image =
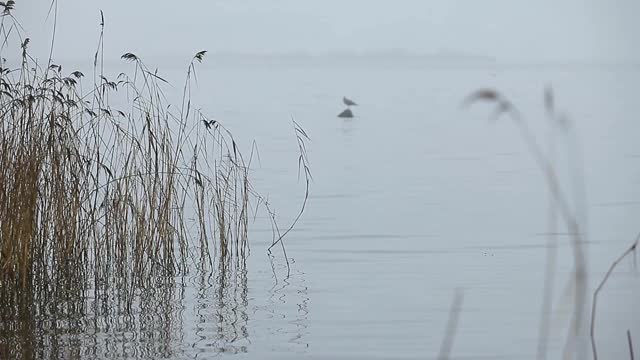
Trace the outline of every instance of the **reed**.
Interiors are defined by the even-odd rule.
[[[550,196],[550,228],[555,229],[556,216],[564,223],[571,238],[573,261],[573,276],[570,280],[574,285],[572,320],[569,327],[564,349],[563,358],[584,358],[586,351],[582,343],[586,334],[587,312],[587,257],[584,247],[586,234],[584,230],[586,218],[584,213],[585,201],[584,185],[581,181],[583,175],[580,170],[573,173],[574,191],[573,195],[574,199],[570,199],[558,176],[553,160],[553,145],[549,155],[545,153],[527,122],[515,105],[501,93],[493,89],[481,89],[472,93],[464,100],[463,105],[467,106],[480,102],[488,102],[494,107],[490,120],[496,120],[502,116],[516,125],[527,149],[533,157],[544,176]],[[537,356],[541,359],[546,358],[547,345],[546,340],[549,333],[551,302],[556,255],[555,250],[555,239],[550,234],[545,273],[545,283]],[[573,136],[571,124],[567,117],[557,111],[552,90],[549,88],[545,90],[545,110],[553,128],[562,128],[567,136]],[[573,148],[569,149],[575,157],[574,161],[578,162],[579,148],[574,137]],[[578,204],[573,209],[571,203]]]
[[[223,125],[191,106],[191,91],[197,65],[205,59],[206,51],[197,52],[188,64],[180,107],[171,107],[163,91],[167,81],[150,68],[134,53],[123,54],[122,60],[130,63],[130,72],[112,76],[106,74],[103,61],[104,17],[100,19],[101,32],[94,60],[92,82],[80,71],[68,71],[51,60],[45,66],[29,54],[29,40],[12,14],[15,2],[1,3],[0,36],[3,40],[0,57],[10,59],[0,66],[0,293],[4,300],[23,300],[42,293],[79,293],[88,288],[98,291],[114,286],[131,293],[133,288],[150,284],[156,277],[170,277],[187,272],[192,264],[199,270],[214,269],[216,261],[225,266],[248,255],[248,228],[251,203],[260,201],[249,180],[250,160],[245,160],[234,137]]]
[[[571,208],[566,191],[562,188],[552,161],[555,145],[551,142],[548,157],[542,150],[525,120],[515,106],[505,97],[494,89],[482,89],[473,93],[466,98],[463,105],[470,105],[480,101],[488,102],[494,105],[492,120],[504,115],[514,122],[520,131],[525,143],[545,176],[551,197],[550,216],[550,228],[555,231],[555,217],[559,216],[564,222],[571,236],[574,262],[574,276],[572,280],[575,286],[573,316],[564,351],[563,358],[586,358],[586,351],[575,344],[585,336],[588,322],[592,359],[597,360],[598,356],[596,333],[596,321],[598,298],[617,266],[626,258],[631,255],[635,256],[640,240],[639,234],[632,243],[619,257],[615,259],[592,294],[591,301],[590,319],[587,319],[587,260],[584,248],[586,234],[584,231],[586,219],[586,199],[582,171],[573,171],[573,202],[577,205],[575,209]],[[555,239],[550,235],[545,276],[545,283],[537,358],[544,359],[547,355],[546,339],[549,333],[550,316],[554,273],[556,260]],[[545,110],[553,128],[560,128],[571,140],[570,154],[578,169],[582,168],[578,140],[567,117],[556,110],[552,90],[548,87],[545,91]],[[633,348],[629,330],[627,333],[630,355],[633,359]]]

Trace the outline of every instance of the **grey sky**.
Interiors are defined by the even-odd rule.
[[[415,0],[383,1],[361,0],[271,0],[226,0],[162,1],[140,0],[133,1],[59,0],[56,57],[62,58],[90,56],[98,37],[99,8],[104,11],[106,19],[106,52],[115,56],[128,50],[149,57],[189,54],[201,49],[224,52],[299,52],[322,53],[337,51],[369,51],[395,49],[428,53],[446,50],[489,56],[508,61],[637,61],[640,57],[640,49],[634,35],[640,33],[640,2],[632,0],[606,1],[503,0],[465,1],[439,0],[435,1]],[[30,0],[26,3],[19,2],[15,14],[25,25],[37,48],[49,42],[44,36],[52,21],[44,23],[50,0]]]

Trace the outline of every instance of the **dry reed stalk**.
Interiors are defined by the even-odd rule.
[[[613,272],[620,262],[629,255],[635,253],[640,242],[640,234],[638,234],[631,246],[622,253],[611,265],[603,278],[597,287],[593,294],[592,301],[591,315],[590,332],[590,338],[591,342],[593,359],[596,360],[598,359],[598,355],[595,335],[597,306],[598,296],[603,289],[610,277]]]
[[[450,354],[453,347],[459,319],[459,315],[462,309],[462,305],[464,297],[464,293],[462,289],[456,289],[450,310],[447,325],[445,332],[445,336],[443,339],[437,359],[440,360],[446,360],[450,358]]]
[[[496,119],[503,115],[507,115],[518,128],[526,146],[543,173],[555,207],[568,228],[572,241],[572,245],[574,265],[574,276],[573,280],[575,285],[573,316],[566,342],[563,357],[569,359],[576,338],[582,335],[586,307],[587,289],[587,261],[583,246],[584,242],[582,229],[579,219],[572,210],[551,162],[545,155],[528,125],[515,106],[498,92],[492,89],[481,89],[471,94],[464,100],[463,105],[468,106],[477,102],[482,101],[492,103],[495,107],[491,118]],[[547,96],[546,107],[553,107],[553,97]],[[539,341],[539,355],[544,354],[545,346]],[[546,325],[541,325],[540,333],[544,334]]]
[[[212,250],[219,255],[216,260],[225,262],[248,255],[248,221],[250,204],[260,198],[250,185],[248,168],[231,133],[219,123],[192,109],[190,96],[197,63],[203,62],[206,51],[197,52],[188,65],[181,107],[177,113],[170,111],[162,87],[167,81],[148,68],[136,54],[126,53],[121,58],[133,64],[132,76],[122,73],[113,79],[105,72],[103,47],[105,20],[101,13],[100,35],[94,59],[93,83],[87,93],[82,91],[83,72],[74,71],[65,76],[62,66],[52,63],[43,69],[28,53],[29,41],[11,14],[15,2],[0,3],[4,8],[0,26],[0,36],[4,39],[0,55],[11,58],[10,44],[19,41],[19,56],[14,67],[4,63],[0,69],[0,288],[5,295],[61,281],[79,288],[91,282],[98,291],[115,281],[126,288],[148,284],[158,276],[171,276],[188,271],[187,263],[195,262],[197,268],[213,268]]]
[[[629,349],[630,355],[630,359],[633,360],[635,359],[634,354],[634,352],[632,340],[630,330],[627,330],[627,337]]]

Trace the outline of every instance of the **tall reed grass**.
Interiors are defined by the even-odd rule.
[[[12,14],[15,2],[0,3],[3,13],[0,23],[0,58],[6,59],[0,68],[0,295],[5,305],[40,294],[69,295],[91,287],[97,291],[114,286],[128,291],[152,283],[153,279],[187,272],[191,263],[201,270],[214,269],[215,262],[224,269],[242,261],[249,252],[248,227],[252,203],[259,203],[260,197],[252,188],[249,177],[250,159],[245,160],[234,137],[223,125],[191,106],[191,91],[197,65],[205,59],[206,51],[196,53],[186,67],[186,77],[179,107],[170,106],[162,89],[168,82],[155,71],[151,71],[135,53],[123,54],[122,60],[129,63],[131,71],[113,76],[105,72],[103,48],[104,16],[93,66],[93,75],[70,70],[50,60],[46,66],[30,55],[29,40]]]

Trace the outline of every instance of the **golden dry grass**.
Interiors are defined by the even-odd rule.
[[[16,60],[2,64],[0,71],[0,294],[9,298],[43,287],[79,291],[90,283],[98,290],[114,282],[127,288],[143,285],[156,276],[171,276],[187,271],[189,263],[200,269],[213,269],[215,261],[228,262],[245,256],[248,250],[247,233],[250,202],[259,198],[250,185],[248,167],[232,135],[224,126],[192,108],[190,94],[196,64],[204,60],[205,51],[198,52],[188,64],[181,106],[171,109],[162,91],[166,81],[155,72],[151,72],[136,54],[127,53],[121,57],[130,63],[131,72],[109,79],[104,71],[101,34],[95,57],[93,79],[78,71],[66,72],[62,66],[52,63],[42,65],[29,55],[29,41],[11,14],[14,3],[1,3],[6,8],[0,24],[0,35],[4,40],[0,56]]]

